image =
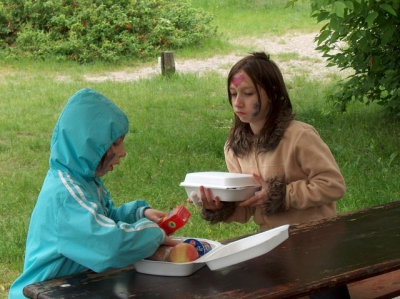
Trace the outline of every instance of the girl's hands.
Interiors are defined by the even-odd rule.
[[[156,223],[158,223],[165,217],[169,215],[169,213],[157,210],[150,208],[149,208],[144,211],[144,216],[150,220]]]
[[[222,209],[223,205],[218,196],[217,195],[214,199],[213,197],[210,189],[203,187],[205,186],[200,186],[200,190],[202,205],[203,208],[209,210],[213,212],[215,212]]]
[[[159,223],[165,217],[169,215],[169,213],[157,210],[150,208],[149,208],[144,211],[144,216],[150,220],[156,223]],[[173,246],[177,245],[179,242],[175,240],[174,240],[169,236],[167,236],[166,239],[167,240],[163,243],[164,245]]]
[[[240,203],[239,206],[244,207],[249,206],[254,207],[260,205],[265,204],[265,199],[267,195],[268,185],[261,177],[254,173],[253,174],[253,179],[261,185],[261,191],[256,192],[254,196]],[[223,204],[217,195],[214,199],[210,189],[205,188],[204,186],[200,186],[200,190],[202,206],[205,209],[215,212],[222,209]],[[188,203],[193,203],[193,199],[189,198],[187,200]]]
[[[255,195],[247,200],[240,203],[239,206],[243,207],[248,206],[254,207],[258,205],[261,205],[265,203],[265,199],[267,195],[268,185],[262,178],[254,173],[253,174],[253,179],[258,182],[261,186],[261,190],[255,193]]]

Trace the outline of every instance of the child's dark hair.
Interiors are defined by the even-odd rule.
[[[232,149],[237,156],[245,155],[251,152],[252,148],[256,145],[258,152],[266,152],[275,149],[281,139],[284,132],[289,123],[295,117],[292,113],[292,105],[281,73],[277,65],[270,58],[270,56],[263,52],[254,52],[237,62],[230,70],[227,81],[228,98],[231,105],[231,100],[230,85],[233,78],[239,71],[244,71],[252,81],[256,88],[260,106],[261,108],[260,93],[258,87],[264,89],[268,97],[270,107],[265,124],[258,136],[254,136],[248,123],[244,123],[235,115],[234,123],[227,141],[227,146]]]

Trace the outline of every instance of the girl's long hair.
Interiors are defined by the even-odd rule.
[[[275,149],[282,138],[283,134],[290,122],[294,117],[292,110],[292,105],[281,73],[277,65],[270,58],[270,56],[263,52],[254,52],[237,62],[231,69],[228,76],[227,81],[228,98],[232,107],[230,88],[231,82],[234,76],[240,71],[244,71],[249,77],[256,88],[257,92],[260,110],[261,108],[260,88],[264,89],[268,97],[270,108],[266,118],[266,122],[258,135],[254,135],[248,123],[243,123],[236,114],[234,117],[234,122],[229,134],[227,142],[228,148],[232,149],[237,156],[244,156],[249,154],[255,147],[258,153],[270,151]]]

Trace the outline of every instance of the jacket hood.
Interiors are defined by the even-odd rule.
[[[108,99],[101,94],[91,89],[82,89],[71,97],[62,112],[55,127],[51,141],[50,168],[65,171],[78,176],[89,178],[94,178],[96,169],[102,157],[115,140],[127,133],[129,128],[129,123],[126,115],[114,104]]]

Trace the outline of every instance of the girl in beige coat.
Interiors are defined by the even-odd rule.
[[[222,222],[248,222],[252,216],[262,231],[285,224],[292,224],[336,215],[335,201],[339,200],[345,195],[345,183],[338,166],[330,150],[311,125],[295,120],[290,99],[281,73],[276,64],[264,53],[253,53],[235,64],[230,71],[227,82],[228,98],[235,114],[234,122],[224,149],[226,162],[229,172],[252,174],[254,178],[263,188],[253,196],[244,202],[221,202],[219,198],[212,195],[211,190],[201,187],[202,217],[212,223]],[[348,288],[344,287],[327,293],[317,294],[311,298],[348,298]]]

